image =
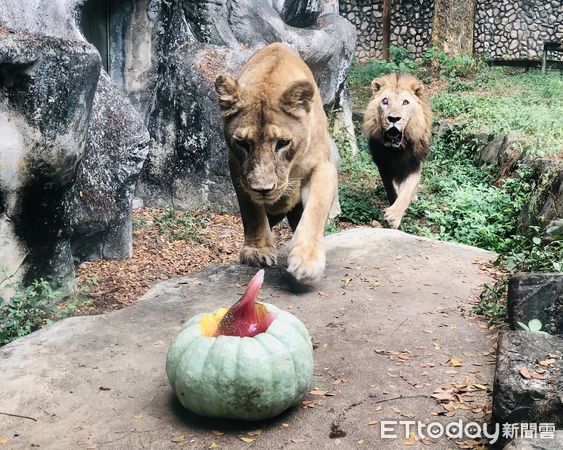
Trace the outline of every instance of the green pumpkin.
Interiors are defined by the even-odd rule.
[[[262,303],[275,318],[266,331],[251,337],[228,336],[222,335],[214,336],[215,330],[228,309],[222,308],[212,313],[198,314],[186,323],[171,345],[167,356],[166,369],[169,381],[179,400],[184,407],[202,416],[248,420],[259,420],[274,417],[290,407],[299,403],[308,390],[312,381],[313,363],[311,339],[304,324],[293,315],[269,304]]]

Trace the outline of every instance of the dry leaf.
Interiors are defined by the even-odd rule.
[[[343,382],[343,380],[341,379],[337,379],[332,382],[333,385],[337,385]]]
[[[240,437],[240,441],[241,440],[247,443],[251,443],[255,441],[255,439],[246,437]]]
[[[431,393],[431,397],[436,399],[440,401],[441,402],[446,402],[453,401],[454,399],[453,394],[450,392],[446,391],[443,391],[432,394]]]
[[[328,391],[323,391],[318,389],[314,389],[308,393],[312,394],[310,395],[322,396],[326,396],[327,392]]]
[[[554,359],[548,358],[548,359],[540,361],[538,363],[543,366],[548,367],[554,364],[557,361]]]
[[[0,439],[0,445],[4,446],[5,445],[9,443],[10,442],[6,439]]]
[[[171,441],[175,443],[180,443],[185,441],[185,435],[179,435],[172,438]]]
[[[530,373],[528,369],[526,367],[522,367],[518,369],[518,371],[521,375],[523,377],[526,379],[530,379],[532,378]]]
[[[214,449],[218,448],[218,445],[214,442],[213,441],[209,447],[209,449]]]
[[[140,420],[138,419],[143,419],[144,416],[142,415],[133,415],[132,417],[135,419]]]
[[[282,423],[281,426],[285,428],[289,427],[289,424],[287,423]]]
[[[452,367],[459,367],[463,366],[463,359],[458,357],[452,357],[449,361]]]
[[[547,378],[536,371],[534,371],[530,373],[531,378],[538,380],[544,380]]]
[[[298,443],[296,444],[307,442],[305,441],[307,440],[298,438],[296,439],[292,439],[290,440],[294,443]]]
[[[216,430],[212,430],[212,433],[217,436],[221,436],[225,434],[224,432]]]
[[[247,435],[252,436],[257,436],[261,435],[262,431],[262,429],[258,429],[251,431],[247,432]]]
[[[409,435],[409,437],[402,443],[406,446],[411,446],[415,444],[416,443],[416,439],[414,434],[412,431]]]
[[[364,439],[361,439],[357,441],[358,446],[359,445],[363,445],[365,443]]]
[[[370,421],[369,420],[368,425],[375,425],[379,423],[379,420],[375,419]]]
[[[381,411],[382,409],[382,405],[378,405],[375,409],[375,411]]]
[[[482,384],[474,384],[473,387],[477,388],[475,389],[483,390],[487,390],[487,386]]]

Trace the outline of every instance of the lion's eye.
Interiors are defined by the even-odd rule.
[[[291,141],[287,139],[281,139],[277,141],[275,149],[277,150],[275,151],[279,151],[281,150],[289,145],[290,145]]]
[[[405,99],[403,102],[404,107],[405,106],[409,104],[410,102],[409,101]]]
[[[388,105],[389,101],[388,102],[388,98],[383,98],[382,100],[382,104],[384,105]]]
[[[251,147],[251,143],[249,141],[242,139],[234,139],[234,143],[241,148],[247,151],[250,151]]]

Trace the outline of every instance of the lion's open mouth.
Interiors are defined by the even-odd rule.
[[[398,147],[402,144],[403,133],[397,128],[393,126],[388,129],[384,134],[384,142],[385,146],[394,147]]]

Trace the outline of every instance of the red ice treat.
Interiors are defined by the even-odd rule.
[[[245,292],[239,301],[229,308],[221,320],[217,331],[217,335],[221,335],[245,337],[252,337],[257,335],[266,331],[275,318],[267,309],[263,304],[255,302],[264,280],[264,270],[262,269],[254,276],[248,285]]]

